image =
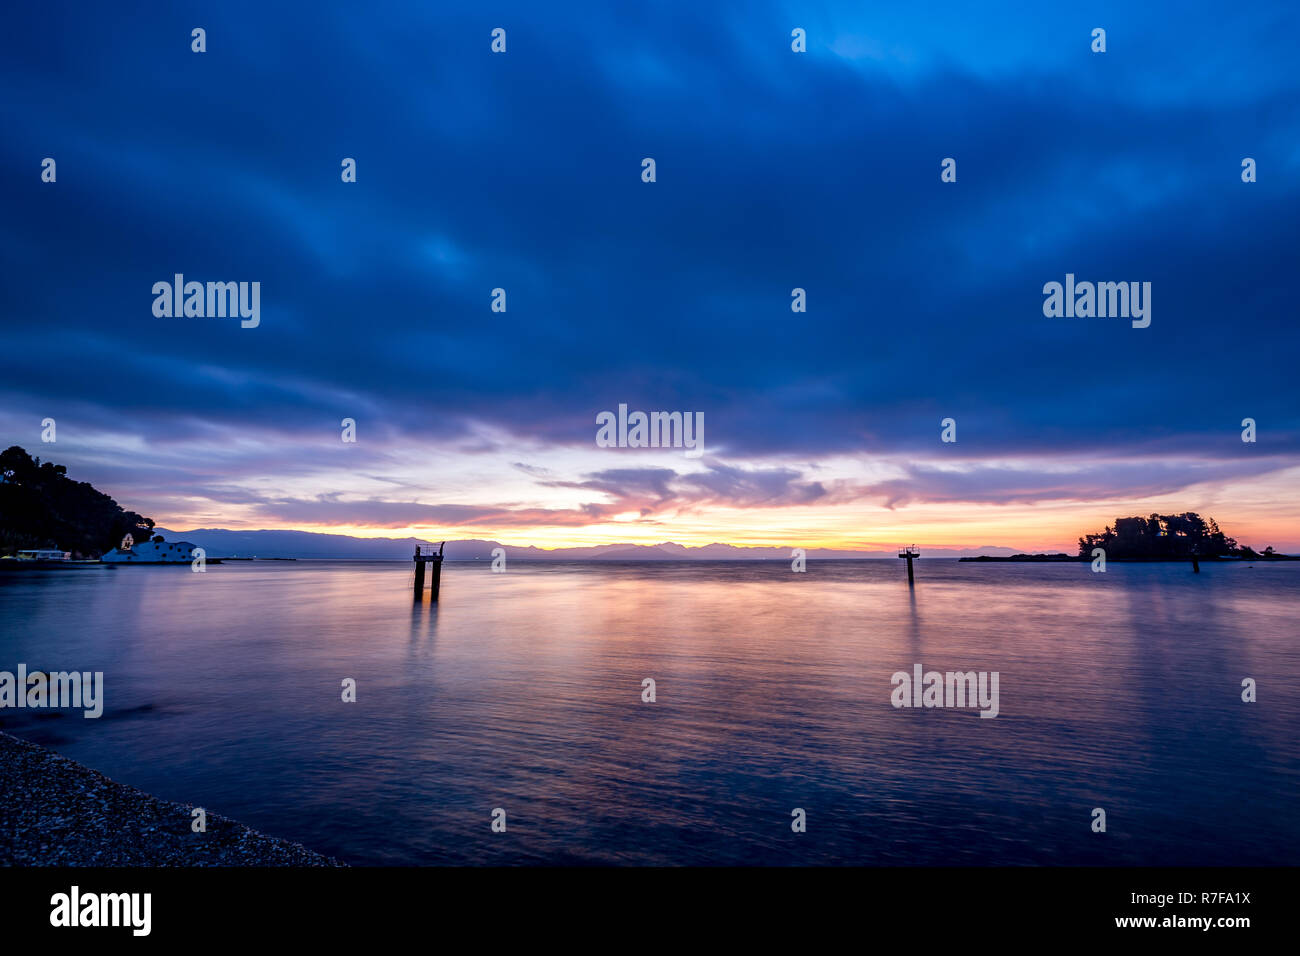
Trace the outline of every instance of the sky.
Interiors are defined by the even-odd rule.
[[[898,546],[1065,550],[1120,515],[1199,510],[1246,544],[1300,551],[1297,260],[1300,250],[1300,8],[1295,5],[862,3],[446,4],[121,4],[97,10],[57,1],[6,10],[0,48],[0,440],[55,462],[166,528],[284,528],[375,536],[491,539],[541,547],[656,541],[855,548]],[[260,320],[155,315],[153,285],[180,273],[188,280],[260,282]],[[1045,283],[1083,281],[1151,282],[1149,328],[1118,318],[1044,316]],[[704,449],[599,447],[596,416],[619,408],[703,414]],[[1257,182],[1242,182],[1243,158],[1255,159]],[[206,30],[206,52],[191,51],[193,28]],[[956,159],[956,182],[941,181],[943,159]],[[506,52],[492,52],[493,29],[506,30]],[[791,311],[793,289],[805,289],[806,312]],[[1106,52],[1092,52],[1094,28],[1106,30]],[[356,160],[356,182],[342,181],[343,159]],[[1244,418],[1256,421],[1256,442],[1242,442]],[[56,420],[55,442],[41,442],[44,419]],[[56,160],[56,181],[42,182],[44,158]]]

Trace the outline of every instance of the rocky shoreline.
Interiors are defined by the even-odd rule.
[[[310,867],[347,865],[292,842],[269,836],[210,811],[206,812],[206,833],[193,833],[191,827],[193,806],[165,801],[110,779],[44,747],[0,732],[0,866],[205,866]]]

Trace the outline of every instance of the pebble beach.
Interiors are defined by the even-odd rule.
[[[267,835],[207,810],[205,833],[191,832],[193,805],[165,801],[110,779],[47,748],[0,732],[0,866],[179,866],[329,867],[346,865],[289,841]]]

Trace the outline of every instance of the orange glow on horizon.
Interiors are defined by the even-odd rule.
[[[1216,520],[1228,535],[1258,550],[1270,545],[1280,551],[1300,554],[1300,504],[1294,496],[1300,467],[1289,467],[1262,475],[1188,485],[1177,491],[1142,498],[1068,499],[996,504],[961,501],[915,501],[888,509],[879,494],[852,499],[831,496],[798,505],[741,507],[721,501],[676,503],[647,500],[647,514],[631,508],[621,514],[587,517],[583,503],[602,497],[602,492],[554,487],[540,488],[514,470],[503,479],[487,472],[467,478],[453,474],[436,478],[437,496],[428,492],[430,479],[406,488],[397,514],[435,513],[440,504],[483,513],[481,522],[380,524],[341,519],[369,513],[384,514],[385,488],[353,482],[351,494],[323,490],[349,487],[343,476],[329,475],[318,482],[274,488],[289,503],[310,505],[314,499],[340,511],[340,521],[308,520],[300,507],[297,520],[276,517],[276,501],[259,484],[260,502],[224,501],[214,497],[156,495],[155,501],[137,500],[135,508],[175,532],[207,528],[288,530],[369,538],[416,538],[431,541],[485,539],[511,546],[550,549],[617,544],[651,545],[668,542],[694,547],[715,543],[737,546],[882,551],[913,543],[921,547],[962,549],[1007,548],[1028,552],[1076,552],[1079,536],[1099,531],[1121,516],[1192,511]],[[477,507],[483,500],[511,503]]]
[[[761,509],[709,508],[670,516],[636,517],[581,526],[417,525],[398,527],[335,524],[270,522],[253,516],[214,523],[211,518],[177,516],[157,524],[178,530],[217,526],[234,530],[288,530],[369,538],[417,538],[432,541],[482,539],[513,546],[552,549],[617,544],[652,545],[671,541],[691,548],[716,543],[745,547],[799,547],[815,549],[886,551],[911,542],[923,548],[976,549],[998,547],[1034,552],[1076,552],[1078,536],[1100,530],[1120,516],[1194,511],[1216,520],[1229,536],[1260,550],[1269,545],[1284,551],[1300,550],[1300,504],[1246,500],[1232,508],[1220,507],[1223,499],[1237,500],[1235,495],[1222,494],[1209,499],[1182,495],[1126,502],[1054,502],[1032,505],[918,504],[894,510],[860,504],[825,507],[811,506]]]

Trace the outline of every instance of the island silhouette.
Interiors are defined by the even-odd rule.
[[[1018,554],[1006,557],[994,556],[962,557],[961,561],[1014,561],[1031,562],[1092,560],[1098,548],[1103,551],[1107,561],[1141,561],[1292,560],[1291,556],[1278,553],[1271,545],[1259,552],[1226,535],[1213,518],[1203,518],[1195,512],[1184,512],[1179,514],[1119,517],[1100,532],[1088,534],[1078,538],[1078,554]]]

